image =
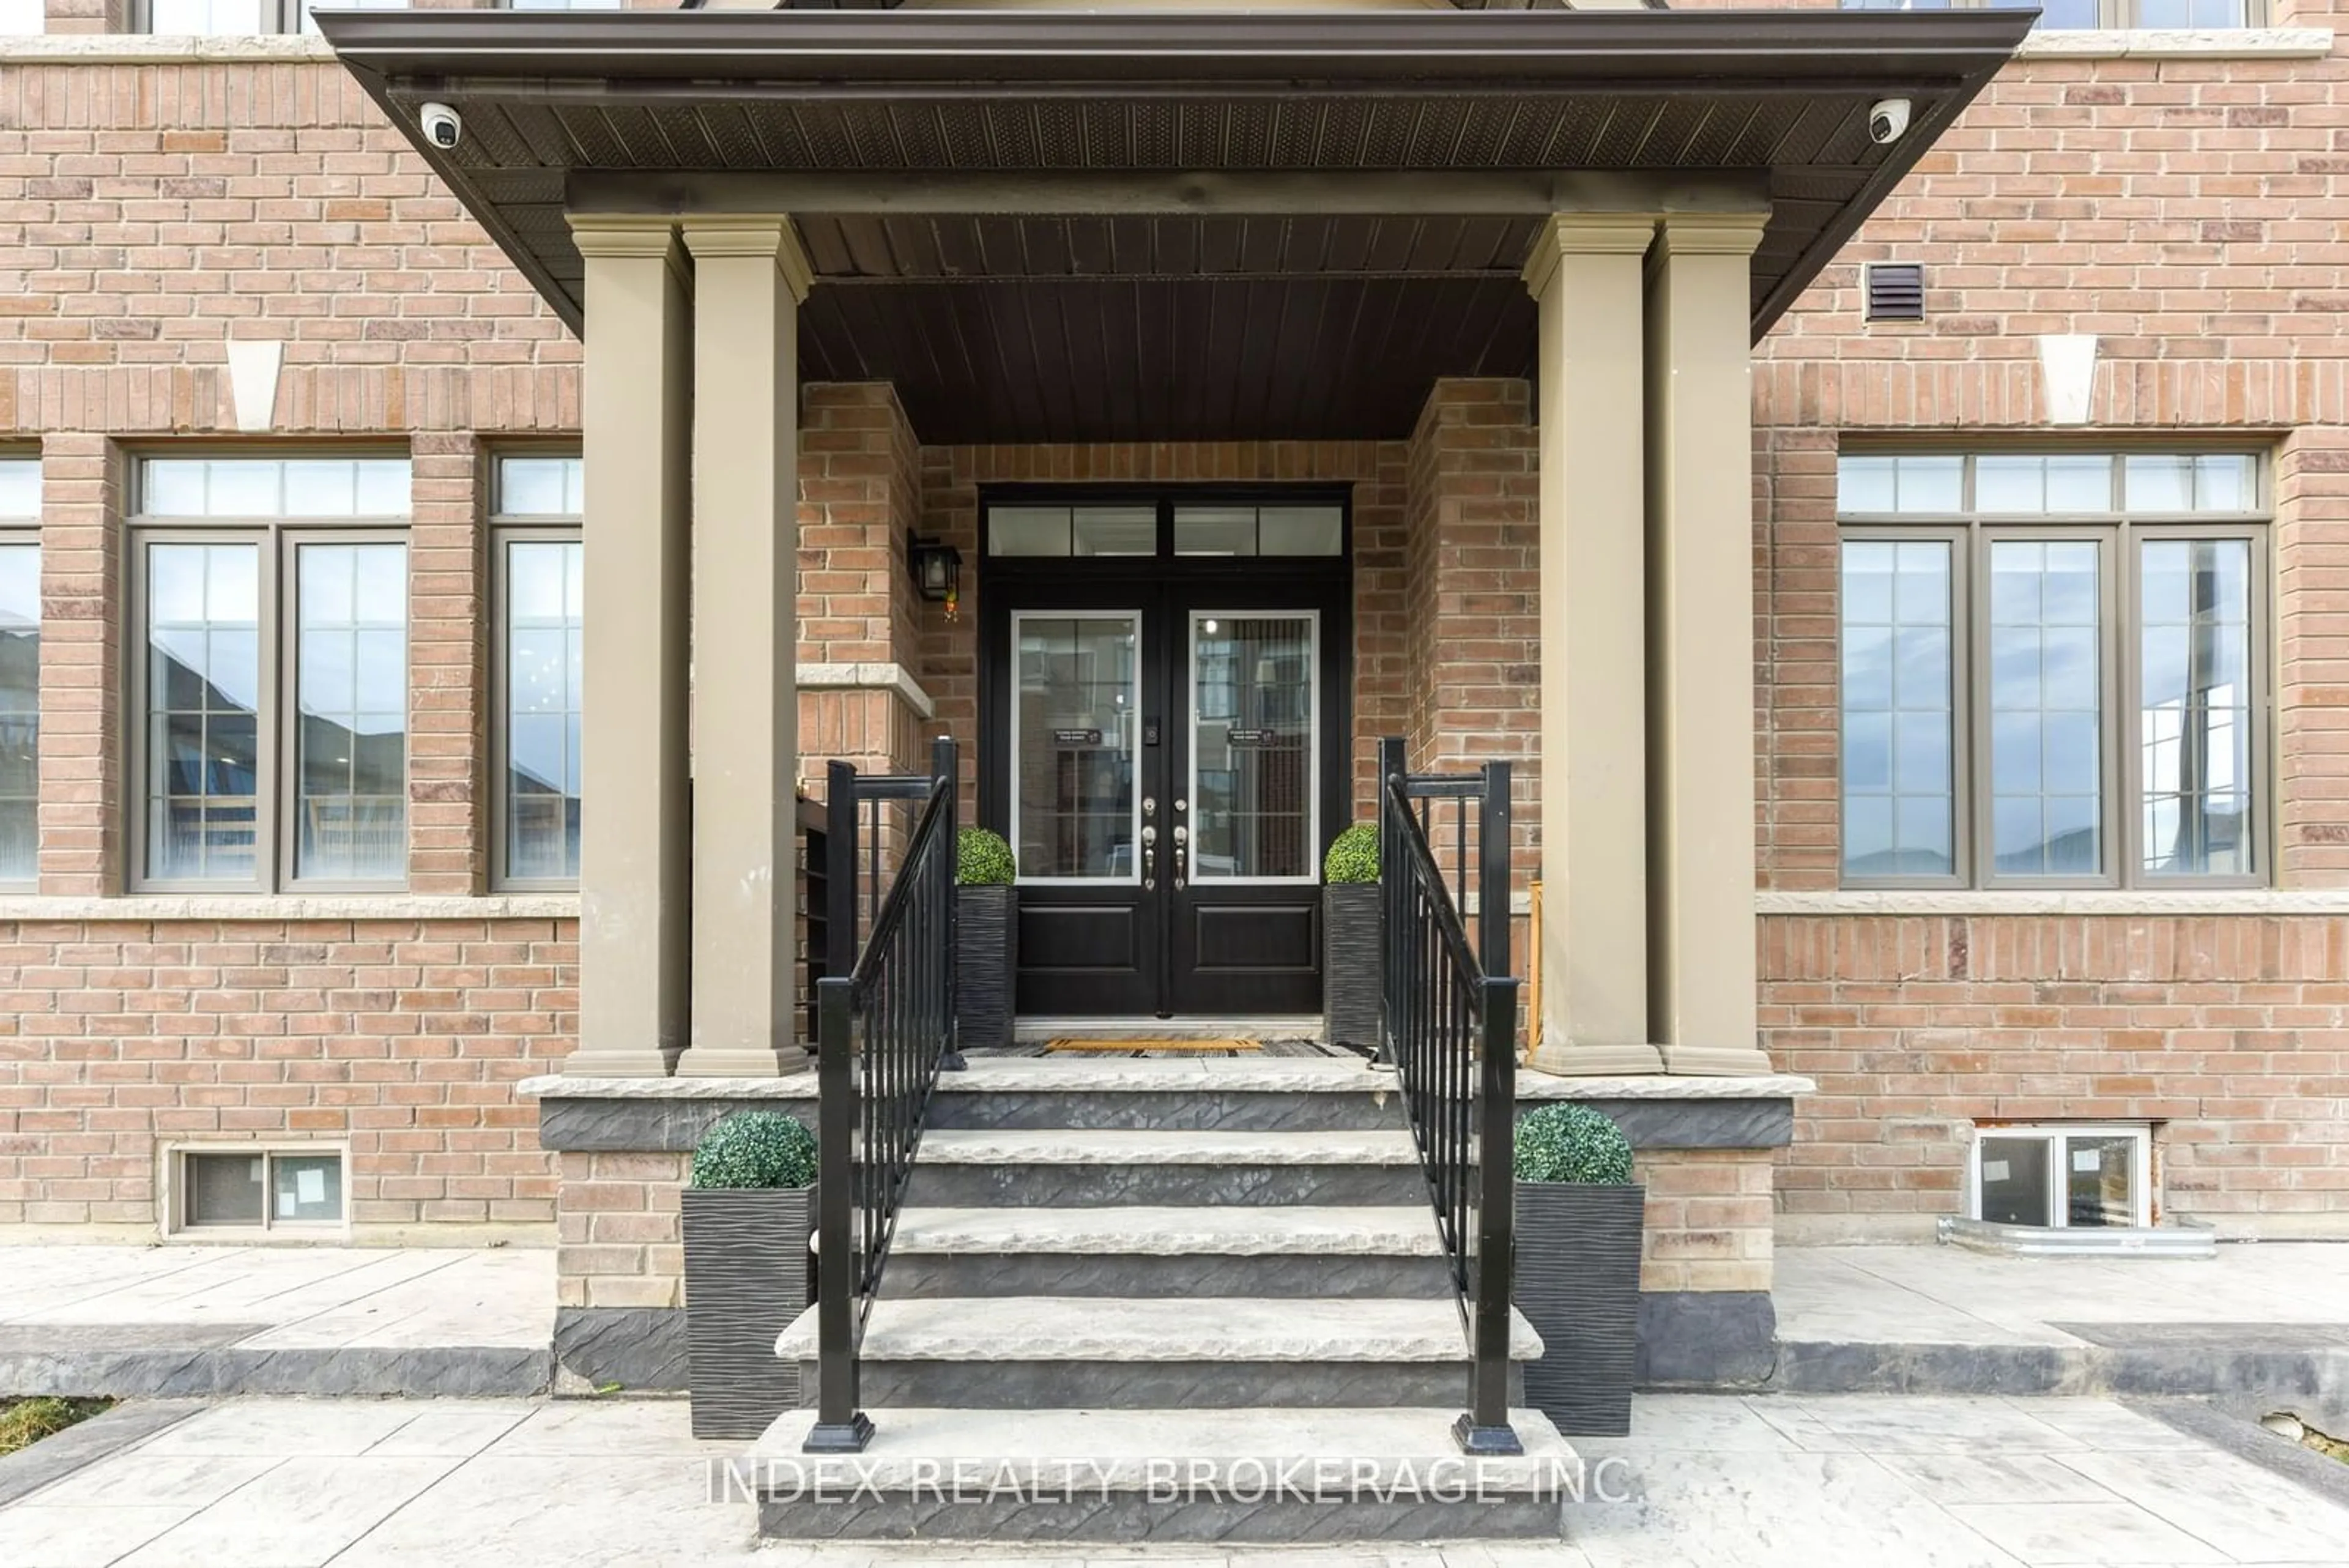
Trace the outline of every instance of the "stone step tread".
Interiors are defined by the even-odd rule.
[[[1578,1463],[1574,1449],[1547,1417],[1530,1408],[1511,1411],[1511,1423],[1525,1449],[1524,1455],[1465,1459],[1451,1434],[1457,1412],[1436,1407],[1217,1409],[984,1409],[893,1408],[874,1413],[875,1434],[862,1454],[807,1457],[801,1449],[817,1413],[810,1408],[786,1411],[743,1457],[752,1484],[830,1484],[836,1479],[885,1492],[965,1476],[975,1489],[1001,1475],[1049,1488],[1066,1482],[1083,1490],[1130,1490],[1176,1481],[1198,1489],[1272,1483],[1280,1469],[1306,1460],[1311,1468],[1293,1472],[1298,1488],[1342,1494],[1350,1486],[1395,1486],[1409,1473],[1425,1482],[1431,1493],[1464,1480],[1493,1493],[1555,1484]],[[796,1475],[761,1474],[802,1466]]]
[[[995,1207],[975,1208],[907,1206],[898,1218],[892,1254],[1025,1254],[1443,1257],[1442,1239],[1427,1206],[1141,1206],[1109,1208]]]
[[[1396,1072],[1359,1060],[1299,1058],[1233,1059],[1181,1058],[1101,1060],[1075,1054],[1065,1056],[971,1060],[964,1072],[941,1074],[937,1086],[939,1094],[1039,1093],[1254,1093],[1393,1095],[1399,1092]]]
[[[1462,1361],[1468,1355],[1459,1307],[1452,1299],[1061,1297],[1044,1296],[891,1298],[885,1293],[871,1307],[860,1349],[865,1361],[939,1361],[1227,1363],[1372,1363]],[[808,1361],[817,1356],[817,1307],[810,1306],[779,1335],[775,1353],[782,1359]],[[1512,1308],[1511,1355],[1521,1362],[1539,1359],[1544,1346],[1529,1323]]]
[[[924,1163],[991,1166],[1050,1165],[1278,1166],[1415,1165],[1419,1158],[1409,1131],[1221,1131],[1138,1129],[1059,1129],[1017,1130],[932,1128],[924,1135],[916,1158]]]

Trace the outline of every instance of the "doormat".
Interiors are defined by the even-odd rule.
[[[1123,1054],[1135,1056],[1203,1056],[1222,1057],[1262,1051],[1261,1042],[1247,1039],[1150,1039],[1055,1038],[1046,1043],[1046,1054]]]

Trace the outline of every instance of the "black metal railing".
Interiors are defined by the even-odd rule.
[[[898,788],[902,780],[860,779],[847,764],[833,763],[829,777],[833,857],[847,856],[852,874],[833,878],[832,944],[837,956],[844,940],[854,961],[818,981],[819,1150],[817,1197],[818,1416],[804,1447],[810,1452],[859,1451],[869,1442],[874,1425],[861,1406],[859,1349],[939,1072],[962,1066],[955,1046],[955,920],[957,821],[956,753],[951,741],[938,741],[919,816],[905,844],[894,881],[879,902],[860,950],[856,946],[854,900],[842,919],[840,888],[854,882],[856,816],[863,791]]]
[[[1514,1233],[1513,1159],[1517,980],[1508,975],[1510,767],[1496,761],[1473,775],[1410,775],[1401,739],[1387,738],[1380,745],[1382,922],[1382,1054],[1395,1066],[1449,1266],[1471,1355],[1467,1407],[1454,1430],[1463,1449],[1475,1455],[1524,1452],[1509,1419]],[[1463,819],[1458,875],[1464,885],[1468,862],[1464,819],[1475,805],[1479,940],[1473,948],[1456,900],[1430,842],[1430,805],[1450,799]]]

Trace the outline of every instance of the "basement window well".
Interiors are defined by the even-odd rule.
[[[185,1232],[275,1231],[312,1234],[342,1229],[345,1220],[345,1155],[341,1149],[290,1148],[242,1148],[234,1150],[182,1150],[177,1155],[175,1230]]]
[[[1984,1222],[2043,1228],[2145,1227],[2151,1224],[2149,1128],[2140,1126],[2056,1126],[1978,1127],[1969,1175],[1969,1214]]]

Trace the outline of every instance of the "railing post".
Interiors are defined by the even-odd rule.
[[[1404,775],[1406,763],[1405,744],[1402,736],[1386,736],[1378,742],[1375,797],[1379,806],[1381,1025],[1375,1062],[1381,1065],[1397,1066],[1396,1033],[1400,1024],[1401,945],[1404,915],[1400,902],[1406,881],[1401,871],[1402,846],[1390,793],[1391,782]]]
[[[1472,1455],[1517,1455],[1525,1450],[1509,1420],[1510,1343],[1514,1283],[1514,1189],[1515,1046],[1517,980],[1488,975],[1483,983],[1478,1099],[1475,1115],[1477,1191],[1476,1252],[1474,1275],[1473,1353],[1467,1408],[1454,1428],[1462,1450]]]
[[[946,791],[944,826],[946,848],[941,857],[940,873],[943,883],[946,1035],[940,1071],[965,1071],[967,1064],[959,1049],[958,962],[958,893],[959,827],[958,753],[953,738],[941,735],[933,741],[932,782],[943,781]]]
[[[827,765],[826,976],[846,978],[854,971],[858,945],[856,941],[858,882],[856,857],[859,821],[855,768],[850,763],[834,760]]]
[[[1511,960],[1511,763],[1503,760],[1484,764],[1479,840],[1479,961],[1487,976],[1513,974]]]
[[[858,1261],[853,1223],[855,1115],[852,1036],[854,1026],[854,982],[845,975],[827,977],[818,983],[819,1170],[818,1175],[818,1417],[802,1447],[807,1453],[863,1451],[874,1428],[861,1407],[855,1298]]]

